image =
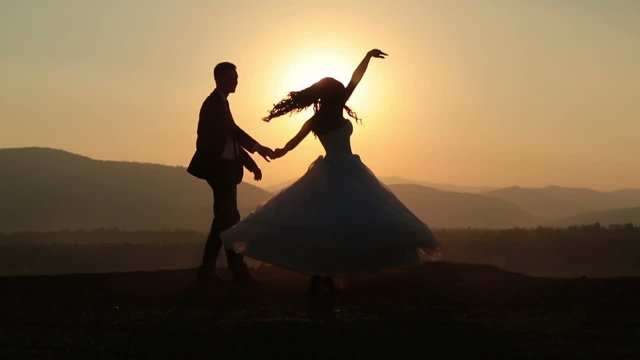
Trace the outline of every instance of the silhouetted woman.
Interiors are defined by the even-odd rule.
[[[265,121],[313,106],[315,113],[285,146],[275,151],[275,157],[280,157],[292,150],[312,131],[317,136],[326,152],[311,164],[308,170],[301,178],[280,192],[239,223],[221,235],[228,248],[233,246],[247,256],[304,274],[311,275],[310,292],[312,300],[327,292],[332,299],[335,292],[333,277],[348,277],[398,266],[420,264],[417,248],[437,249],[437,240],[428,227],[406,208],[374,175],[351,150],[350,139],[353,129],[351,122],[343,117],[343,111],[357,121],[357,115],[345,104],[363,76],[371,58],[384,58],[387,54],[375,49],[368,52],[355,71],[347,87],[333,78],[325,78],[303,90],[291,92],[270,111]]]

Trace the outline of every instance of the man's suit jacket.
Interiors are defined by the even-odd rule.
[[[257,142],[236,125],[224,96],[215,89],[204,101],[200,110],[197,134],[196,151],[192,158],[187,170],[191,174],[199,178],[221,184],[230,185],[240,184],[243,176],[243,165],[253,172],[258,168],[255,162],[244,149],[252,151]],[[233,139],[239,146],[239,152],[235,160],[225,159],[221,157],[228,138]]]

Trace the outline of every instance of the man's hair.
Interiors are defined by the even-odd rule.
[[[224,73],[236,70],[236,66],[232,63],[228,62],[221,62],[215,66],[213,71],[214,77],[215,80],[218,81]]]

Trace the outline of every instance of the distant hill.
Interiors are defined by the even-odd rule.
[[[5,174],[0,181],[0,231],[76,229],[80,228],[117,227],[124,230],[143,229],[169,229],[180,228],[207,231],[210,225],[212,194],[207,184],[187,174],[183,167],[174,167],[155,164],[96,160],[64,151],[45,148],[21,148],[17,149],[0,149],[0,170]],[[480,195],[443,191],[418,185],[396,184],[389,186],[403,202],[432,227],[503,227],[532,225],[536,221],[523,210],[505,201]],[[268,192],[243,182],[239,188],[239,207],[243,216],[273,195]]]
[[[482,193],[491,191],[497,189],[495,188],[482,186],[458,185],[425,181],[420,181],[407,179],[399,177],[392,176],[388,177],[381,177],[381,181],[387,184],[414,184],[437,189],[440,190],[467,193]]]
[[[581,204],[573,201],[552,196],[540,191],[536,189],[523,188],[516,186],[506,188],[484,193],[484,195],[504,200],[516,205],[527,211],[534,216],[544,220],[551,220],[565,217],[583,212],[590,209]]]
[[[640,189],[631,189],[603,192],[585,188],[570,188],[555,186],[550,186],[542,188],[524,188],[516,186],[483,193],[485,195],[502,199],[517,205],[530,213],[534,216],[552,222],[589,212],[640,206]]]
[[[212,213],[212,193],[206,183],[187,174],[184,167],[175,167],[155,164],[96,160],[64,151],[46,148],[0,149],[0,230],[6,232],[24,230],[90,229],[101,227],[117,227],[124,230],[146,229],[153,230],[178,228],[208,231]],[[523,227],[543,225],[573,225],[599,221],[603,224],[627,222],[640,223],[632,214],[627,217],[616,215],[620,219],[600,220],[603,214],[598,213],[596,221],[587,213],[618,208],[621,214],[628,212],[624,208],[640,208],[640,189],[631,189],[608,192],[560,187],[528,188],[513,187],[481,193],[473,193],[445,190],[413,183],[402,183],[410,180],[394,177],[381,178],[405,204],[430,226],[438,228],[451,227],[500,228],[519,226]],[[239,208],[243,217],[274,194],[243,182],[239,187]],[[481,187],[461,187],[471,191],[480,191]],[[284,187],[292,182],[279,184]]]
[[[189,175],[183,167],[174,167],[155,164],[96,160],[60,150],[45,148],[19,148],[15,149],[0,149],[0,171],[3,175],[0,179],[0,231],[74,229],[78,228],[115,227],[122,229],[168,229],[181,228],[207,231],[210,226],[212,210],[212,193],[206,183]],[[243,182],[239,187],[239,207],[242,213],[247,213],[271,196],[267,191]]]
[[[464,227],[499,228],[533,226],[541,222],[526,211],[507,201],[482,195],[444,191],[412,184],[396,184],[388,186],[402,202],[420,218],[432,227],[440,228],[445,227]]]
[[[607,210],[625,208],[640,206],[640,189],[626,189],[607,192],[602,192],[586,188],[571,188],[555,186],[548,186],[548,187],[537,189],[540,192],[559,199],[570,201],[577,204],[581,204],[588,208],[595,210]]]
[[[275,193],[287,187],[293,183],[297,179],[291,179],[284,182],[279,183],[267,186],[263,186],[262,188],[267,191],[273,193]]]
[[[378,179],[387,185],[400,184],[411,184],[434,188],[439,190],[472,193],[482,193],[495,190],[495,188],[479,186],[461,185],[457,185],[414,180],[393,176],[383,176]],[[291,179],[287,181],[263,187],[266,190],[272,192],[276,192],[293,183],[296,179]]]
[[[606,226],[614,224],[615,225],[620,225],[629,223],[640,224],[640,207],[634,207],[632,208],[627,208],[599,211],[589,212],[565,218],[554,222],[553,225],[558,226],[563,226],[593,224],[598,222],[602,225]]]

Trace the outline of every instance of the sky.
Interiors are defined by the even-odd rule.
[[[640,187],[640,100],[640,1],[599,1],[527,0],[495,1],[250,1],[62,0],[58,1],[2,0],[0,8],[0,148],[36,146],[56,148],[103,160],[137,161],[186,167],[195,149],[198,112],[203,100],[215,88],[211,69],[220,61],[231,61],[238,66],[239,86],[228,99],[237,124],[261,143],[272,148],[283,147],[310,115],[309,111],[264,122],[260,119],[289,91],[303,89],[326,75],[347,83],[366,51],[376,47],[390,54],[387,59],[374,59],[349,104],[364,121],[354,126],[352,147],[375,174],[459,185],[539,187],[553,185],[609,190]],[[254,155],[264,174],[261,184],[245,178],[255,185],[271,185],[299,177],[323,151],[319,141],[311,135],[292,152],[270,164]]]

